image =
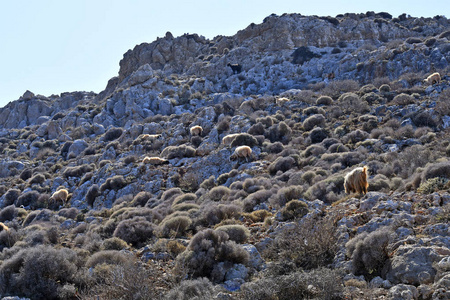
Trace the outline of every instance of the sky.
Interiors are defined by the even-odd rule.
[[[438,15],[450,16],[450,1],[429,2],[425,1],[383,0],[373,1],[351,0],[346,1],[332,0],[317,0],[313,1],[295,0],[210,0],[158,1],[130,0],[126,1],[110,0],[0,0],[0,108],[9,102],[18,99],[27,90],[46,96],[63,92],[86,91],[101,92],[106,86],[109,79],[118,75],[119,63],[125,52],[144,42],[150,43],[158,37],[163,37],[168,30],[176,37],[188,33],[196,33],[210,39],[218,35],[230,36],[252,23],[260,24],[269,14],[298,13],[305,15],[332,16],[348,12],[360,13],[370,11],[390,13],[395,17],[403,13],[416,17],[432,17]]]

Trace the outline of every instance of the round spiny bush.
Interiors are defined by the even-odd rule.
[[[121,239],[128,243],[135,245],[138,245],[145,242],[154,236],[155,225],[147,220],[145,217],[133,217],[135,218],[123,220],[119,223],[114,231],[113,236]]]
[[[241,244],[245,243],[248,239],[250,235],[250,232],[245,226],[236,224],[231,224],[233,225],[224,225],[216,228],[217,231],[223,231],[227,233],[229,237],[229,239],[239,244]]]
[[[253,135],[264,135],[265,131],[265,129],[264,125],[260,122],[257,123],[253,125],[248,129],[247,133]]]
[[[130,204],[133,206],[141,206],[141,207],[145,206],[145,205],[152,196],[152,194],[148,192],[142,191],[141,191],[134,197]]]
[[[331,97],[327,96],[321,96],[316,100],[316,104],[319,105],[331,105],[333,103],[333,99]]]
[[[311,116],[304,120],[303,124],[303,128],[307,131],[309,131],[313,129],[315,126],[322,127],[325,125],[325,117],[321,114],[315,114]]]
[[[26,169],[22,171],[19,177],[23,180],[25,181],[32,177],[32,173],[33,173],[31,169]]]
[[[122,134],[124,130],[121,128],[112,128],[108,130],[107,130],[104,135],[104,141],[108,142],[116,139],[120,137]]]
[[[352,262],[353,274],[358,275],[364,275],[368,281],[376,276],[380,276],[385,263],[389,259],[388,252],[388,247],[392,232],[386,228],[382,228],[370,233],[363,232],[346,243],[347,252],[347,256],[350,257]]]
[[[20,190],[16,189],[9,189],[4,195],[4,201],[3,206],[8,206],[15,203],[19,197],[21,192]]]
[[[247,212],[249,212],[253,211],[254,207],[259,204],[267,202],[272,195],[272,191],[263,189],[255,192],[247,196],[243,201],[243,210]]]
[[[257,139],[254,136],[247,133],[241,133],[236,136],[231,143],[231,147],[235,147],[242,146],[247,145],[245,146],[253,147],[259,144],[258,143]]]
[[[179,158],[190,157],[194,157],[196,152],[196,151],[193,147],[184,145],[179,145],[181,146],[169,146],[165,148],[164,149],[161,153],[161,157],[163,157],[167,159]]]
[[[417,192],[424,194],[430,194],[441,190],[445,190],[449,188],[450,187],[448,178],[438,177],[434,177],[436,178],[431,178],[424,182],[420,184],[419,189],[418,187]]]
[[[187,216],[181,216],[183,215],[175,216],[169,215],[161,222],[160,227],[160,232],[162,237],[180,237],[184,235],[189,228],[192,223],[192,220]]]
[[[277,173],[278,171],[285,172],[289,170],[295,166],[296,162],[294,158],[290,156],[286,156],[288,157],[280,157],[270,164],[268,168],[269,172],[273,175]]]
[[[222,186],[218,186],[211,189],[208,194],[210,199],[213,201],[223,201],[227,200],[231,192],[231,191],[228,187]]]
[[[384,84],[380,86],[379,91],[384,94],[387,93],[389,93],[391,90],[390,86],[388,84]]]
[[[310,131],[310,135],[311,143],[315,144],[316,143],[320,143],[329,136],[327,130],[324,129],[320,127],[316,127]]]
[[[105,183],[103,183],[100,187],[100,192],[104,192],[106,190],[118,190],[126,186],[127,184],[126,180],[125,179],[122,175],[115,175],[115,176],[108,178]]]
[[[302,197],[304,192],[302,186],[286,186],[288,187],[283,187],[279,189],[275,197],[271,199],[271,202],[275,205],[283,206],[288,202],[292,200],[296,200]]]
[[[392,103],[396,105],[405,105],[414,104],[415,102],[414,98],[408,94],[402,93],[398,95],[397,95],[393,98]]]
[[[167,294],[164,299],[167,300],[189,300],[193,299],[200,300],[205,300],[214,299],[215,294],[214,291],[214,285],[206,278],[200,278],[192,280],[184,280],[177,286],[171,289]]]
[[[44,182],[45,182],[45,176],[41,174],[38,174],[34,175],[34,176],[30,178],[29,183],[30,185],[35,184],[40,184]]]
[[[270,212],[264,209],[259,209],[261,210],[257,210],[250,213],[247,213],[243,214],[246,218],[250,218],[253,222],[262,222],[267,218],[272,216],[273,214]]]
[[[36,191],[32,190],[32,191],[27,192],[18,197],[14,204],[15,204],[16,207],[25,206],[36,207],[40,194]]]
[[[321,155],[326,152],[326,150],[323,146],[319,145],[312,145],[308,147],[307,147],[304,152],[304,156],[306,157],[313,156],[319,157]]]
[[[309,184],[311,184],[313,180],[316,176],[316,173],[312,171],[307,171],[301,176],[302,180],[303,180]]]
[[[87,204],[92,207],[96,198],[96,197],[100,195],[99,191],[100,191],[99,187],[97,184],[93,184],[88,190],[85,197],[86,201]]]
[[[18,216],[18,211],[14,205],[12,204],[0,210],[0,222],[11,221],[16,217]]]
[[[22,249],[7,260],[3,261],[0,267],[0,289],[4,295],[18,295],[35,299],[58,299],[58,290],[62,288],[64,284],[74,284],[77,278],[75,278],[77,269],[76,264],[77,256],[75,252],[69,249],[65,248],[57,250],[47,246],[38,246],[38,247]],[[71,298],[76,296],[72,293]]]
[[[230,219],[237,219],[241,214],[241,207],[234,204],[221,204],[217,205],[213,203],[209,203],[207,206],[203,207],[199,216],[197,222],[206,226],[210,225],[214,225],[219,223],[223,220]]]
[[[119,251],[128,248],[128,244],[123,240],[117,237],[113,237],[111,238],[105,239],[103,242],[103,246],[104,250],[117,250]]]
[[[267,143],[265,148],[265,152],[266,151],[270,153],[279,153],[283,151],[284,149],[284,147],[282,143],[280,142],[277,142],[273,143]]]
[[[308,212],[308,207],[306,203],[302,201],[296,200],[290,200],[280,211],[280,212],[279,216],[281,221],[285,221],[290,220],[297,218],[301,218],[307,214]]]
[[[197,210],[201,207],[200,206],[194,203],[179,203],[181,204],[172,205],[172,210],[175,211],[185,211],[187,212],[193,210]]]
[[[178,265],[183,267],[192,278],[205,277],[209,278],[214,282],[221,282],[224,280],[223,273],[218,270],[222,265],[218,263],[232,264],[247,264],[249,259],[249,254],[241,246],[230,240],[228,234],[222,231],[210,229],[206,229],[197,233],[191,240],[186,250],[177,257],[177,261]]]
[[[124,253],[120,251],[116,250],[105,250],[94,253],[86,262],[85,265],[88,268],[94,268],[99,265],[105,264],[112,265],[122,265],[126,263],[130,258]]]
[[[173,202],[172,205],[175,205],[187,202],[195,202],[197,199],[197,195],[196,195],[193,193],[186,193],[188,194],[183,194],[176,197]]]

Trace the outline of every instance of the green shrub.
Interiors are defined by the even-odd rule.
[[[331,97],[327,96],[321,96],[316,100],[316,104],[319,105],[331,105],[333,103],[333,99]]]
[[[74,177],[80,177],[84,175],[85,173],[93,171],[94,167],[90,165],[84,164],[84,165],[72,167],[65,167],[67,168],[63,171],[63,175],[65,178]]]
[[[417,192],[424,194],[430,194],[436,192],[440,190],[444,190],[449,188],[449,183],[448,185],[449,180],[447,178],[439,177],[434,177],[436,178],[431,178],[424,182],[422,182],[417,190]]]

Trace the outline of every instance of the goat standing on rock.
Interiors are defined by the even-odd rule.
[[[228,63],[227,66],[231,68],[233,72],[233,74],[237,74],[241,73],[242,69],[242,65],[238,64],[234,64]]]
[[[367,167],[359,167],[346,174],[344,184],[345,191],[348,195],[349,194],[353,192],[357,192],[361,194],[366,194],[369,185],[367,181],[368,174],[367,173]]]
[[[252,149],[248,146],[240,146],[235,149],[234,153],[230,156],[230,160],[233,159],[237,159],[241,158],[241,157],[246,159],[246,162],[248,162],[248,158],[251,158],[252,154]]]

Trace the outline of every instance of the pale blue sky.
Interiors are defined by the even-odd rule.
[[[436,15],[443,15],[450,18],[450,1],[408,1],[384,0],[372,1],[350,0],[346,1],[330,0],[303,1],[295,0],[249,0],[152,1],[136,0],[123,1],[113,0],[43,0],[39,1],[11,0],[0,0],[0,107],[18,98],[27,90],[46,96],[72,91],[90,91],[99,92],[104,89],[109,79],[118,73],[120,60],[126,51],[143,42],[150,42],[170,31],[175,37],[187,33],[197,33],[209,38],[219,35],[231,35],[253,23],[261,23],[264,18],[273,13],[280,15],[284,13],[300,13],[304,15],[335,16],[341,13],[352,12],[381,11],[388,12],[395,17],[403,13],[418,17],[432,17]]]

